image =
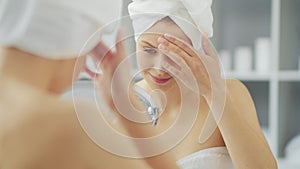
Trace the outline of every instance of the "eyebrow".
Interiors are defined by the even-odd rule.
[[[154,45],[146,41],[143,40],[140,42],[148,45],[153,48],[156,48]]]

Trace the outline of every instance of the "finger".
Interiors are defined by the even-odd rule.
[[[164,47],[161,43],[158,47],[162,53],[172,61],[173,61],[174,65],[175,63],[174,67],[179,67],[181,69],[185,66],[187,66],[187,64],[185,60],[175,52],[171,50],[168,50],[165,46]]]
[[[180,70],[168,63],[164,61],[162,63],[162,67],[170,73],[175,77],[178,79],[182,79],[183,75],[184,75]]]
[[[163,45],[163,48],[168,48],[166,49],[168,52],[168,49],[174,53],[176,54],[169,55],[168,54],[169,58],[174,59],[174,55],[175,57],[177,54],[183,58],[184,58],[185,62],[190,66],[190,69],[192,65],[197,65],[201,67],[207,68],[207,64],[208,60],[211,60],[211,56],[215,56],[213,55],[209,55],[209,56],[205,54],[201,54],[194,50],[195,49],[179,39],[171,35],[167,35],[172,37],[170,38],[174,40],[173,41],[179,44],[180,42],[181,44],[181,46],[185,46],[185,49],[189,49],[190,51],[195,57],[191,58],[185,51],[178,47],[180,46],[175,44],[168,41],[164,41],[162,44],[168,47],[164,47]],[[182,63],[177,60],[174,62],[178,63]],[[208,41],[207,41],[209,45],[210,45]],[[173,56],[171,57],[169,56]]]
[[[191,59],[191,56],[189,55],[183,50],[174,44],[169,42],[170,41],[163,41],[158,45],[158,49],[160,50],[164,53],[171,54],[174,58],[176,60],[172,60],[176,63],[184,63],[182,62],[190,63]]]
[[[95,60],[96,65],[100,66],[100,68],[104,70],[105,68],[106,70],[105,66],[109,64],[110,60],[113,58],[114,54],[111,50],[111,49],[107,47],[104,43],[105,42],[99,42],[97,46],[92,50],[91,54],[93,58],[94,62]]]
[[[90,55],[94,56],[95,57],[99,60],[105,56],[110,55],[112,55],[112,51],[103,43],[105,42],[100,41],[102,42],[99,42],[95,48],[91,51]]]
[[[119,58],[120,57],[122,59],[124,59],[126,56],[126,51],[123,41],[122,43],[123,39],[123,31],[124,30],[120,29],[117,34],[116,41],[116,50]]]
[[[215,56],[215,52],[214,49],[209,41],[207,36],[205,35],[201,37],[202,41],[202,47],[204,51],[205,54],[209,56],[213,57]]]
[[[115,60],[115,64],[122,70],[121,74],[122,73],[124,77],[128,77],[128,79],[132,78],[130,77],[131,65],[130,60],[132,59],[127,58],[127,53],[126,48],[124,42],[123,31],[124,30],[120,29],[117,34],[116,41],[116,55],[117,59]]]
[[[195,92],[198,92],[198,88],[197,83],[193,77],[194,77],[191,71],[185,72],[183,72],[177,69],[173,66],[166,62],[163,62],[162,65],[165,70],[166,70],[180,82],[185,86]]]
[[[197,55],[197,57],[192,58],[185,52],[180,48],[172,43],[168,42],[164,42],[163,44],[159,44],[158,48],[169,58],[182,68],[193,67],[191,66],[196,65],[203,66],[205,62],[204,59],[206,58],[205,56],[203,57],[199,55]],[[184,70],[186,70],[185,68]]]
[[[184,41],[176,37],[169,34],[164,34],[163,38],[177,46],[187,53],[187,54],[191,56],[195,56],[197,53],[193,48],[191,45]]]
[[[92,71],[87,67],[85,67],[85,71],[91,78],[96,79],[94,78],[99,78],[100,76],[100,75]]]

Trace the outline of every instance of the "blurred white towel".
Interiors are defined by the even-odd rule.
[[[11,47],[15,47],[27,52],[51,59],[66,59],[72,57],[77,57],[81,49],[90,36],[98,29],[102,26],[120,17],[121,11],[122,0],[68,0],[0,0],[0,45]],[[99,42],[99,37],[94,39],[83,49],[82,54],[86,53],[90,50]]]

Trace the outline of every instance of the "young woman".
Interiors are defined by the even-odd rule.
[[[134,0],[129,6],[129,12],[133,21],[133,26],[135,30],[137,46],[137,60],[143,79],[137,85],[149,93],[159,90],[165,97],[165,106],[156,126],[151,128],[151,125],[139,125],[121,116],[118,117],[127,128],[131,136],[142,138],[149,138],[160,134],[172,127],[175,121],[181,118],[180,113],[186,117],[194,114],[189,109],[182,111],[183,102],[188,101],[188,107],[192,107],[197,103],[193,102],[199,95],[199,108],[195,111],[198,115],[191,129],[172,149],[145,159],[154,168],[172,168],[177,163],[181,168],[196,169],[200,168],[221,169],[235,168],[240,169],[273,169],[277,168],[276,162],[260,128],[252,98],[247,89],[240,81],[231,79],[222,79],[216,54],[206,37],[212,35],[212,21],[210,7],[212,1],[159,0]],[[155,143],[139,147],[148,151],[162,144],[173,144],[174,133],[169,139],[162,139]],[[208,127],[209,138],[201,141],[201,131],[205,131],[206,125],[211,126],[217,125],[216,129]],[[214,104],[217,100],[224,96],[224,109],[220,109],[219,104]],[[189,25],[193,25],[204,33],[189,32]],[[189,82],[185,78],[190,75],[187,70],[191,71],[194,79]],[[181,123],[176,126],[179,132],[187,123]],[[113,73],[104,74],[109,79],[113,78]],[[183,86],[187,86],[186,93],[182,93]],[[193,88],[192,82],[197,82],[197,87]],[[205,119],[213,117],[208,124]],[[164,161],[160,159],[169,159]]]

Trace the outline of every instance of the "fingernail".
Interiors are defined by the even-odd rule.
[[[172,35],[168,34],[164,34],[164,37],[167,39],[172,39]]]
[[[161,44],[159,44],[158,47],[159,49],[164,50],[165,49],[165,45]]]
[[[158,43],[164,43],[166,41],[161,37],[158,38]]]

